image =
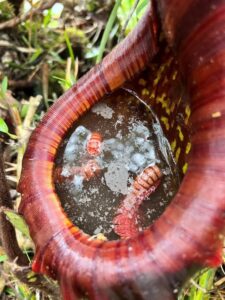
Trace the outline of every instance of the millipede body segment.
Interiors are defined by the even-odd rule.
[[[102,143],[102,135],[97,132],[93,132],[92,134],[91,132],[89,139],[88,139],[86,148],[88,153],[93,156],[97,156],[101,153]]]
[[[195,269],[205,266],[217,266],[221,261],[221,238],[224,229],[225,193],[224,179],[225,175],[225,98],[224,76],[225,72],[225,1],[218,0],[193,0],[160,0],[154,1],[135,30],[94,68],[83,77],[52,106],[32,135],[25,155],[19,189],[22,195],[20,210],[27,222],[36,247],[36,254],[33,264],[34,271],[46,274],[59,281],[63,297],[67,300],[77,299],[86,294],[91,299],[148,299],[155,300],[176,299],[178,288]],[[78,228],[66,217],[54,188],[52,173],[57,150],[63,138],[74,122],[106,94],[110,93],[143,69],[157,53],[160,23],[170,46],[174,48],[186,88],[189,93],[191,101],[193,133],[192,138],[192,152],[188,170],[177,194],[162,216],[148,229],[140,233],[134,238],[118,241],[106,241],[92,240]],[[156,14],[160,16],[161,22],[157,19]]]
[[[146,168],[137,176],[132,185],[132,189],[130,193],[123,200],[121,204],[117,210],[116,215],[113,220],[114,227],[114,231],[122,238],[130,238],[135,236],[139,232],[138,217],[138,209],[142,202],[146,199],[155,191],[159,184],[162,174],[158,166],[150,166]]]

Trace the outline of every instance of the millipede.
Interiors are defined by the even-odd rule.
[[[138,209],[142,202],[146,199],[155,191],[159,184],[162,174],[158,166],[154,165],[155,166],[150,166],[146,168],[137,176],[132,185],[132,189],[130,193],[123,200],[121,204],[117,210],[116,215],[113,220],[114,228],[115,233],[122,238],[128,238],[133,237],[139,232],[138,217]]]
[[[135,180],[132,185],[133,187],[133,193],[137,195],[139,195],[139,193],[146,192],[154,185],[156,186],[162,175],[162,174],[158,166],[156,165],[152,166],[150,166],[144,169],[141,173]]]
[[[19,210],[24,217],[29,227],[31,236],[36,247],[36,252],[32,267],[35,272],[46,274],[59,282],[63,299],[74,300],[85,296],[91,299],[134,299],[169,300],[176,299],[178,291],[190,276],[199,269],[208,266],[218,266],[222,259],[222,241],[225,225],[224,213],[225,209],[225,97],[224,79],[225,69],[225,0],[176,0],[158,0],[151,2],[144,16],[134,30],[97,65],[86,74],[51,107],[31,136],[24,158],[22,175],[20,180],[19,189],[22,195],[22,201]],[[192,148],[188,163],[188,169],[176,195],[163,213],[150,227],[131,238],[114,241],[93,240],[69,220],[63,210],[55,190],[52,176],[58,147],[73,124],[89,109],[105,95],[111,93],[145,69],[159,53],[163,36],[178,61],[178,69],[181,74],[184,88],[190,100],[192,133],[191,140]],[[177,159],[181,152],[177,151]]]
[[[56,167],[53,173],[54,182],[57,183],[61,183],[65,181],[67,179],[73,179],[75,175],[80,176],[85,180],[88,181],[95,176],[100,173],[101,169],[96,160],[94,159],[89,159],[86,163],[81,165],[82,166],[77,166],[69,167],[69,169],[65,172],[69,174],[63,174],[63,168],[61,167]],[[102,144],[102,137],[100,133],[96,132],[91,132],[88,138],[86,145],[86,151],[89,155],[94,156],[99,156],[101,152]]]
[[[58,183],[62,183],[63,182],[67,179],[73,179],[75,175],[81,176],[84,180],[89,181],[90,179],[94,177],[101,172],[101,169],[97,162],[93,159],[91,159],[87,161],[87,163],[79,167],[79,166],[70,167],[68,172],[69,174],[64,175],[63,172],[62,168],[59,167],[54,170],[53,174],[54,182]]]
[[[102,137],[100,133],[96,132],[92,132],[89,137],[87,143],[86,148],[88,153],[93,156],[97,156],[101,153],[102,143]]]

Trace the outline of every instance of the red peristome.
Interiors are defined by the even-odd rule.
[[[207,258],[206,261],[206,265],[212,268],[219,267],[217,266],[222,265],[223,261],[223,244],[222,241],[220,246],[217,250],[212,256]]]
[[[224,82],[225,66],[225,56],[221,55],[221,61],[215,58],[224,52],[225,30],[225,0],[205,0],[202,6],[202,0],[154,0],[154,6],[149,9],[136,29],[101,62],[82,78],[52,106],[32,135],[24,158],[22,175],[19,188],[22,194],[20,210],[27,222],[36,247],[36,271],[50,275],[59,281],[64,299],[78,299],[82,293],[93,299],[136,299],[169,300],[176,299],[177,287],[186,280],[193,268],[219,263],[216,254],[221,247],[221,235],[224,231],[225,191],[224,179],[225,165],[225,124],[221,120],[225,114]],[[135,238],[111,242],[91,241],[88,236],[73,226],[64,213],[54,189],[52,177],[55,155],[62,139],[75,121],[106,94],[116,89],[143,69],[156,53],[158,37],[156,27],[157,23],[155,11],[156,6],[161,18],[164,32],[170,44],[175,48],[187,90],[191,96],[191,104],[194,109],[192,120],[193,128],[192,142],[194,155],[191,156],[188,170],[177,194],[162,216],[147,230],[138,234]],[[41,166],[43,176],[39,177],[37,173]],[[205,127],[210,121],[210,126],[206,132]],[[219,112],[218,117],[215,117],[215,112]]]

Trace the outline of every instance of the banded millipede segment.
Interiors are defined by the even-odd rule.
[[[148,11],[133,33],[106,57],[101,64],[95,67],[53,105],[31,137],[24,161],[20,189],[23,198],[20,209],[29,226],[31,235],[36,246],[36,255],[33,264],[34,271],[49,275],[59,281],[64,299],[77,299],[86,294],[91,299],[175,299],[179,287],[195,269],[205,266],[216,266],[220,263],[222,246],[221,235],[224,229],[225,191],[224,179],[225,169],[225,123],[224,76],[225,72],[224,53],[225,0],[206,0],[202,6],[202,0],[158,0]],[[158,41],[159,22],[156,17],[156,10],[160,17],[163,30],[169,45],[174,48],[183,80],[184,86],[190,97],[192,132],[191,140],[192,151],[188,164],[188,170],[177,194],[162,216],[147,230],[130,239],[110,242],[92,240],[68,220],[62,209],[54,188],[52,174],[57,150],[66,133],[75,121],[106,94],[113,91],[147,66],[156,54],[158,47],[163,47]],[[162,106],[166,97],[159,94],[164,90],[158,85],[161,76],[155,78],[149,98]],[[168,129],[173,128],[175,122],[169,114],[161,120]],[[176,127],[179,138],[185,140],[182,130]],[[181,159],[181,148],[176,154],[177,160]],[[184,129],[189,131],[188,124],[184,118]],[[173,82],[167,88],[167,93],[170,94]],[[171,105],[176,109],[177,105],[171,98]],[[178,96],[187,94],[179,89]],[[158,72],[163,73],[165,69],[162,65]],[[185,113],[189,119],[189,108]],[[174,149],[178,146],[174,141]]]
[[[144,169],[136,178],[132,184],[132,188],[130,193],[125,197],[117,210],[116,216],[113,220],[114,227],[114,231],[122,238],[128,238],[135,237],[139,231],[138,220],[138,210],[143,201],[147,199],[157,188],[160,183],[160,178],[162,177],[162,173],[157,165],[153,165],[155,166],[150,166]]]

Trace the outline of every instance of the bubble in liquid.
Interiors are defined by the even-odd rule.
[[[115,149],[112,153],[113,158],[116,159],[122,159],[124,155],[125,154],[120,151],[115,151]]]
[[[74,161],[74,157],[76,154],[78,158],[80,158],[86,146],[87,138],[89,136],[90,132],[88,129],[83,126],[78,126],[74,132],[71,136],[65,148],[65,149],[63,157],[64,161],[69,162],[70,162]]]
[[[137,121],[133,123],[132,122],[131,129],[132,127],[131,131],[137,135],[141,137],[144,137],[146,139],[150,136],[150,132],[148,128],[139,121]]]
[[[116,138],[115,140],[115,138],[111,138],[111,139],[104,140],[104,150],[108,150],[115,149]]]
[[[139,167],[143,166],[146,162],[146,160],[145,156],[139,153],[135,153],[131,158],[132,162],[138,166]]]
[[[73,183],[76,189],[80,191],[82,191],[83,185],[83,179],[84,179],[83,177],[79,175],[75,175],[73,181]]]
[[[116,150],[121,151],[125,150],[124,149],[124,147],[122,143],[121,142],[117,142],[116,146]]]
[[[75,133],[75,136],[87,137],[85,136],[89,135],[90,131],[83,126],[81,125],[77,127],[74,133]]]
[[[65,177],[69,177],[71,174],[70,169],[71,171],[71,167],[68,165],[64,165],[62,169],[61,175]]]
[[[130,145],[128,142],[126,145],[126,154],[129,155],[130,158],[130,154],[134,152],[134,150],[135,150],[133,145]]]
[[[152,142],[151,144],[151,141],[147,141],[145,140],[141,145],[141,149],[144,153],[144,151],[149,151],[150,149],[154,149],[155,148],[155,144],[154,146]]]
[[[128,168],[130,172],[135,173],[136,173],[137,169],[138,171],[138,166],[132,162],[130,162]]]
[[[145,140],[145,139],[141,137],[137,137],[135,140],[135,144],[138,146],[142,146],[144,144]]]
[[[149,160],[153,160],[153,161],[157,159],[156,156],[155,149],[153,147],[149,147],[148,151],[144,152],[146,153],[144,154],[148,161]]]

